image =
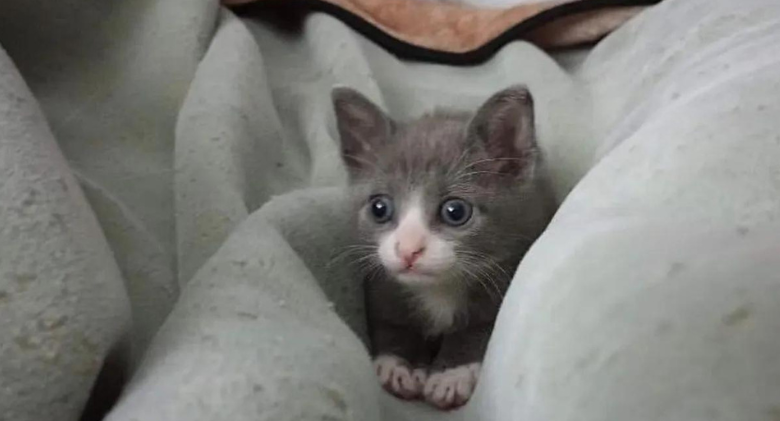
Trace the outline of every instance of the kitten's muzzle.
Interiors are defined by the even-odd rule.
[[[419,242],[408,242],[404,244],[400,241],[396,242],[395,249],[396,254],[405,264],[405,270],[411,269],[414,264],[423,254],[426,247]]]

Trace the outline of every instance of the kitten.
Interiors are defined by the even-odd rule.
[[[482,360],[503,296],[523,254],[545,227],[551,214],[551,199],[544,188],[541,156],[535,140],[533,102],[528,89],[515,85],[492,96],[474,114],[438,111],[404,124],[391,119],[365,97],[349,88],[335,88],[332,94],[342,154],[356,199],[355,216],[361,244],[355,247],[364,254],[359,260],[365,284],[372,352],[379,381],[386,390],[399,397],[409,399],[422,398],[443,410],[460,406],[469,399],[476,384]]]

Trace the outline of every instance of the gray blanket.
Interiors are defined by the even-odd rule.
[[[646,12],[597,45],[581,63],[565,70],[553,58],[525,42],[510,44],[485,65],[463,68],[401,62],[327,15],[313,14],[294,32],[269,22],[241,20],[209,0],[49,1],[4,0],[0,10],[0,419],[15,421],[99,419],[106,412],[108,420],[476,420],[487,421],[716,420],[780,420],[780,236],[780,3],[770,0],[669,0]],[[402,119],[437,106],[472,108],[496,90],[515,83],[527,83],[536,97],[539,139],[550,164],[561,208],[547,231],[521,263],[501,311],[475,396],[463,410],[443,414],[419,404],[399,402],[379,390],[365,347],[361,287],[334,258],[349,243],[344,172],[338,156],[328,91],[338,83],[359,89]]]

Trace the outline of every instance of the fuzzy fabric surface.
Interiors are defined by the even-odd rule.
[[[330,420],[435,421],[772,420],[780,417],[780,236],[780,170],[780,3],[773,0],[668,0],[641,13],[582,55],[558,61],[531,43],[511,42],[482,64],[466,67],[402,61],[329,14],[310,13],[294,29],[266,17],[239,17],[211,0],[151,0],[118,2],[4,0],[0,10],[0,419],[16,421],[257,421]],[[495,91],[517,83],[527,84],[535,96],[538,142],[546,155],[560,207],[549,227],[520,263],[501,309],[474,396],[462,410],[441,413],[421,403],[396,400],[380,389],[363,340],[365,331],[361,285],[336,258],[351,243],[345,171],[340,160],[329,91],[338,84],[356,88],[401,120],[438,107],[472,109]]]

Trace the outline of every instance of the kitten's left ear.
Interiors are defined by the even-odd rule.
[[[344,87],[338,87],[333,89],[331,94],[341,146],[341,153],[351,177],[358,177],[365,171],[373,166],[373,162],[377,160],[376,154],[380,147],[387,142],[392,133],[394,125],[392,120],[376,105],[367,98],[355,90]]]
[[[481,142],[491,161],[487,161],[489,168],[494,171],[517,176],[523,176],[533,171],[538,155],[535,133],[534,120],[533,98],[526,86],[516,85],[498,92],[488,99],[478,110],[469,127],[469,135],[474,141]]]

